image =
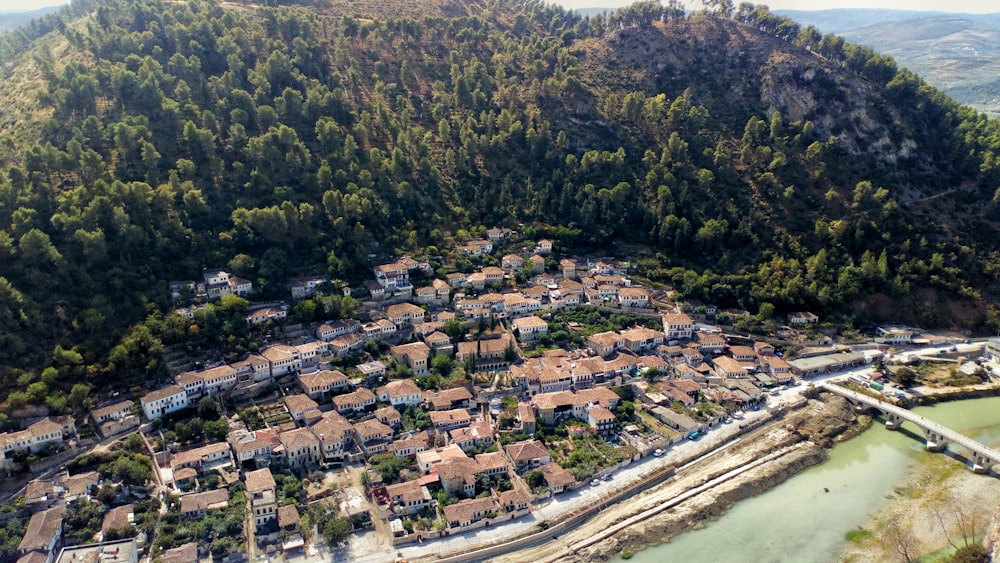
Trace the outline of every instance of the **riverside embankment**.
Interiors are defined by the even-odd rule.
[[[885,543],[889,523],[895,519],[908,531],[911,554],[932,553],[934,558],[947,555],[950,541],[962,546],[965,540],[954,522],[959,507],[968,515],[973,508],[980,513],[971,519],[980,534],[990,512],[999,502],[1000,483],[995,476],[978,475],[966,468],[960,447],[947,454],[927,453],[921,432],[905,423],[900,431],[891,431],[876,423],[857,438],[838,443],[828,451],[829,460],[807,469],[757,497],[741,501],[715,521],[674,537],[668,542],[635,553],[631,563],[649,563],[663,561],[710,560],[722,563],[754,560],[803,563],[824,563],[829,561],[876,562],[899,559],[895,546]],[[1000,445],[1000,398],[979,398],[957,402],[946,402],[915,408],[917,413],[992,446]]]
[[[734,503],[766,491],[807,468],[826,460],[826,450],[816,444],[831,444],[837,437],[859,433],[870,421],[867,416],[858,417],[846,402],[838,397],[824,397],[825,402],[811,401],[803,408],[758,430],[698,461],[676,469],[674,475],[664,483],[604,509],[576,528],[543,545],[497,557],[492,561],[582,561],[605,560],[623,551],[635,551],[664,541],[686,530],[698,527],[722,514]]]

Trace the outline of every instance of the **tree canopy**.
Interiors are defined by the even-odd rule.
[[[232,6],[211,0],[82,0],[0,39],[4,95],[29,86],[17,71],[29,65],[37,71],[38,106],[16,123],[4,121],[5,144],[0,147],[0,370],[9,405],[41,400],[57,411],[86,407],[83,390],[72,385],[135,385],[166,377],[165,346],[188,341],[238,357],[261,343],[239,316],[243,300],[225,300],[192,320],[175,318],[168,281],[198,278],[203,267],[227,267],[254,281],[258,299],[283,297],[288,277],[320,273],[358,285],[370,275],[371,260],[450,247],[460,230],[495,224],[522,224],[534,235],[556,239],[562,248],[603,250],[618,240],[643,248],[642,275],[673,286],[680,296],[775,313],[807,309],[862,323],[890,314],[920,324],[984,325],[986,313],[955,317],[953,309],[986,311],[996,300],[1000,269],[997,229],[1000,135],[996,122],[952,101],[883,55],[798,25],[759,6],[712,0],[703,12],[685,15],[678,2],[640,2],[613,13],[587,17],[534,0],[439,3],[418,1],[410,11],[374,2],[351,2],[362,18],[325,3]],[[300,306],[302,315],[350,314],[357,304],[340,297]]]

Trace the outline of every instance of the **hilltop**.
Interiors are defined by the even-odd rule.
[[[953,14],[930,12],[886,10],[840,9],[810,12],[781,10],[777,12],[805,25],[812,25],[823,31],[840,35],[849,41],[868,46],[877,51],[892,56],[898,64],[918,74],[956,100],[993,115],[1000,109],[1000,100],[996,95],[998,83],[996,79],[1000,66],[1000,14]]]
[[[259,301],[282,298],[288,277],[320,273],[360,288],[374,264],[404,252],[429,259],[440,274],[464,267],[451,250],[471,232],[498,224],[556,240],[558,251],[632,249],[640,276],[675,287],[677,295],[752,310],[816,310],[828,318],[857,325],[885,319],[976,330],[990,326],[1000,272],[994,192],[999,184],[997,124],[956,103],[884,56],[765,11],[686,15],[650,2],[590,19],[541,2],[458,1],[382,2],[295,3],[272,8],[248,2],[82,0],[2,40],[0,147],[0,362],[8,374],[6,391],[25,387],[46,367],[100,384],[160,374],[163,331],[173,307],[168,281],[198,278],[204,267],[224,267],[254,283]]]

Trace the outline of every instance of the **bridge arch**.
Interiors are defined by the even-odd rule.
[[[820,388],[843,397],[859,409],[872,409],[881,413],[885,420],[887,429],[898,429],[904,420],[916,425],[924,434],[928,451],[944,451],[949,443],[957,444],[970,452],[969,458],[973,470],[979,473],[991,473],[1000,462],[1000,452],[984,445],[975,440],[915,413],[878,398],[853,391],[837,385],[825,382],[817,384]]]

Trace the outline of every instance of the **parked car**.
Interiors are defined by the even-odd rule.
[[[660,457],[664,455],[664,450],[658,448],[654,450],[654,454],[652,454],[656,457]]]
[[[600,485],[600,480],[598,479],[593,479],[590,484],[592,487],[596,487]]]

